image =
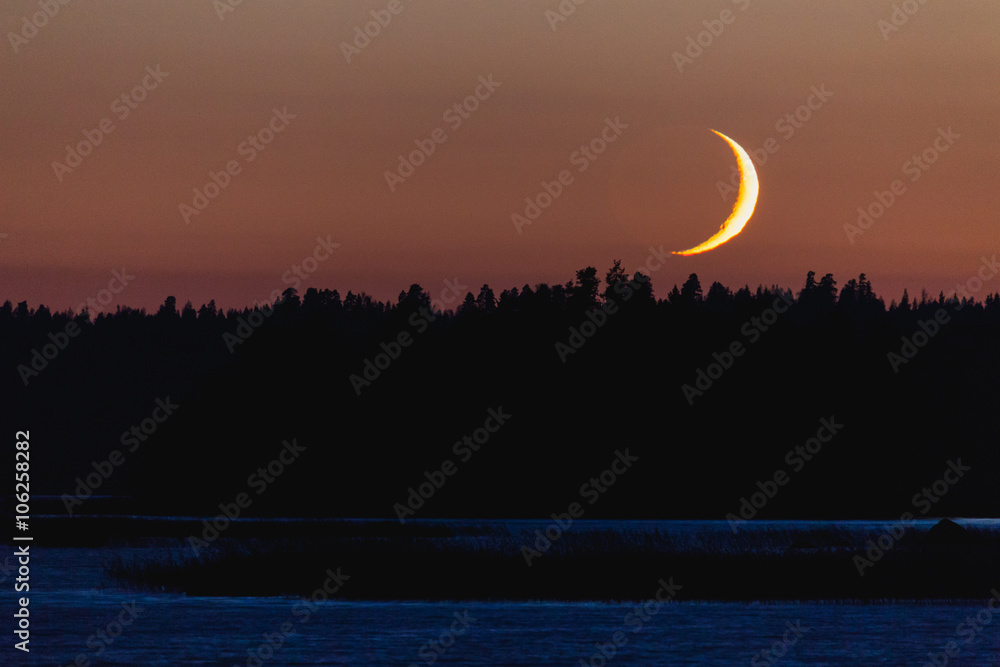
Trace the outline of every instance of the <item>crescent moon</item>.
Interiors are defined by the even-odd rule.
[[[727,142],[737,157],[739,171],[741,178],[736,202],[730,215],[722,224],[718,232],[707,240],[696,246],[686,250],[672,252],[672,254],[687,256],[702,253],[713,249],[728,241],[741,232],[753,214],[759,191],[759,184],[756,172],[750,157],[742,147],[730,138],[720,132],[711,130]]]

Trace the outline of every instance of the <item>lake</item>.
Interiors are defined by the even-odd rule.
[[[322,601],[307,604],[297,597],[206,597],[128,592],[113,586],[102,572],[101,561],[111,553],[142,552],[143,548],[59,548],[31,547],[31,654],[17,654],[17,664],[58,665],[405,665],[737,665],[925,665],[952,640],[959,653],[949,665],[1000,665],[1000,615],[996,620],[986,601],[870,604],[824,603],[669,602],[661,604],[590,602],[368,602]],[[2,548],[3,586],[13,586],[13,547]],[[675,531],[691,529],[696,522],[673,522]],[[8,640],[12,645],[13,620],[8,612]],[[649,598],[656,594],[657,582],[650,582]]]

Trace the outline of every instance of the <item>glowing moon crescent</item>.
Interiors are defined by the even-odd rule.
[[[758,178],[750,157],[743,148],[727,136],[717,131],[711,130],[727,142],[737,157],[739,171],[741,177],[737,200],[729,217],[722,224],[718,232],[709,239],[698,245],[687,250],[671,252],[672,254],[685,256],[702,253],[713,249],[723,244],[740,233],[753,214],[759,191],[759,185]]]

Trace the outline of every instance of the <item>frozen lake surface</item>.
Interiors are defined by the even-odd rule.
[[[987,601],[877,604],[684,602],[658,604],[591,602],[318,602],[310,607],[296,597],[204,597],[129,592],[108,584],[100,564],[107,554],[141,550],[134,548],[35,548],[31,547],[31,655],[16,654],[16,664],[59,665],[426,665],[601,665],[605,664],[624,665],[926,665],[952,641],[959,654],[949,659],[948,665],[1000,665],[1000,605],[994,614]],[[3,585],[13,588],[13,546],[0,549]],[[8,641],[12,644],[13,620],[8,613]],[[650,599],[656,594],[656,583],[651,581]]]

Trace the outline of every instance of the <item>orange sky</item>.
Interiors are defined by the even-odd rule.
[[[654,246],[678,251],[710,237],[732,208],[716,188],[736,164],[731,150],[708,129],[721,130],[753,153],[773,137],[777,151],[756,162],[762,188],[756,213],[740,236],[714,251],[693,257],[674,257],[652,277],[658,296],[696,271],[704,283],[802,285],[806,271],[833,272],[841,284],[864,270],[880,294],[951,291],[996,250],[1000,189],[995,185],[996,121],[1000,116],[1000,3],[959,0],[923,3],[897,30],[884,35],[877,22],[892,19],[893,1],[833,2],[826,0],[680,0],[669,2],[587,0],[553,30],[550,21],[560,2],[245,1],[220,17],[210,1],[70,2],[34,30],[23,22],[42,10],[37,1],[8,1],[0,8],[3,154],[0,199],[0,298],[65,309],[95,295],[123,268],[136,278],[111,302],[153,308],[169,294],[198,305],[214,297],[221,306],[245,305],[290,285],[288,271],[313,254],[319,236],[340,246],[299,284],[392,297],[415,281],[437,297],[450,279],[474,291],[485,282],[496,288],[569,280],[576,269],[593,264],[603,273],[615,257],[634,269]],[[565,169],[573,179],[551,205],[519,234],[511,218]],[[875,224],[850,242],[844,228],[898,178],[906,189]],[[239,171],[203,211],[186,222],[179,208],[231,161]],[[439,128],[434,152],[391,192],[384,174]],[[949,127],[960,137],[914,182],[903,166]],[[600,135],[609,118],[628,126],[592,162],[572,154]],[[347,62],[342,43],[352,41],[374,11],[392,20]],[[276,108],[294,115],[260,152],[241,143],[268,126]],[[102,140],[71,172],[53,168],[86,133]],[[797,127],[783,121],[819,88],[833,93]],[[679,71],[674,54],[712,27],[711,42]],[[484,97],[465,118],[446,111],[477,91]],[[141,102],[113,103],[137,87]],[[500,83],[488,95],[479,78]]]

